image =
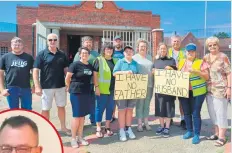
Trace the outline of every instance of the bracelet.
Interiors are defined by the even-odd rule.
[[[98,85],[96,86],[94,87],[96,88],[100,86]]]

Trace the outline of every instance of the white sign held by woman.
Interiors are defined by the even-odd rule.
[[[188,98],[189,96],[189,72],[184,72],[173,70],[155,69],[154,80],[155,78],[154,85],[155,93],[158,93],[167,95],[171,95],[179,97],[184,97]]]
[[[118,74],[117,76],[116,74],[115,87],[114,96],[114,100],[132,99],[142,99],[146,98],[147,92],[148,75],[138,74]]]

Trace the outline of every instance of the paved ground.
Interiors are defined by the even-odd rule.
[[[191,140],[183,140],[181,137],[185,131],[181,130],[178,125],[179,125],[179,120],[178,101],[176,104],[176,116],[174,119],[174,125],[170,128],[171,136],[168,138],[163,138],[159,136],[156,136],[155,131],[158,126],[158,120],[153,116],[154,112],[154,100],[152,100],[149,120],[153,130],[152,131],[136,132],[136,120],[134,119],[133,129],[137,137],[136,140],[131,140],[124,142],[119,142],[117,133],[111,137],[105,137],[101,139],[97,139],[95,136],[95,128],[89,125],[89,121],[86,117],[86,121],[84,130],[84,134],[86,138],[91,144],[86,147],[81,147],[77,149],[71,149],[69,141],[70,141],[70,137],[60,134],[65,148],[65,153],[84,153],[88,152],[93,153],[142,153],[178,153],[219,153],[230,152],[230,143],[227,144],[225,147],[221,147],[219,148],[215,147],[213,142],[205,140],[205,136],[208,136],[212,134],[212,126],[207,110],[206,103],[204,103],[201,114],[202,114],[202,122],[201,143],[197,145],[192,145]],[[59,121],[57,115],[57,110],[54,106],[51,112],[51,121],[59,131]],[[33,108],[35,111],[40,112],[40,97],[33,95]],[[67,125],[70,129],[70,121],[72,117],[72,112],[70,102],[68,102],[66,112],[67,110]],[[6,100],[2,97],[2,101],[0,104],[0,110],[7,108]],[[112,129],[117,132],[118,125],[117,121],[112,124]],[[228,141],[230,142],[231,138],[231,128],[229,128],[227,133],[227,137]],[[231,105],[229,105],[228,112],[229,120],[229,124],[231,121]]]

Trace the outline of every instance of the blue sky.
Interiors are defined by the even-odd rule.
[[[189,1],[184,2],[184,1],[175,2],[169,1],[164,2],[158,1],[115,1],[117,6],[126,10],[145,10],[152,11],[153,14],[157,14],[161,16],[161,28],[166,31],[180,31],[192,29],[204,29],[204,23],[205,1],[197,1],[193,2]],[[207,2],[207,28],[223,28],[227,27],[227,28],[231,26],[231,2],[227,1],[221,2],[214,2],[210,1],[212,2]],[[51,2],[46,1],[42,2],[5,2],[1,1],[0,4],[0,14],[4,14],[0,16],[0,22],[16,23],[16,8],[17,4],[25,6],[38,6],[38,4],[45,4],[50,3],[48,4],[71,5],[77,4],[81,3],[77,1],[65,2],[60,1],[56,2],[55,1]]]

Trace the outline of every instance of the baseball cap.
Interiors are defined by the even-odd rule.
[[[186,51],[196,51],[196,45],[194,43],[191,43],[187,44],[185,48],[186,48]]]
[[[124,48],[124,50],[128,48],[133,50],[133,47],[129,45],[126,45]]]
[[[116,35],[114,39],[115,40],[119,39],[122,40],[121,37],[122,36]]]

